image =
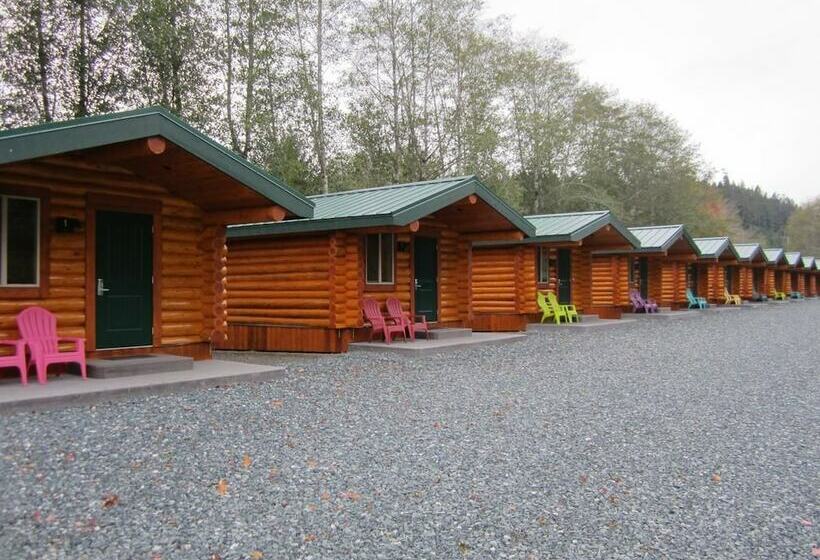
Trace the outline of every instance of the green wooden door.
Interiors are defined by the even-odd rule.
[[[648,259],[645,257],[639,257],[640,281],[640,293],[643,298],[648,298],[649,278],[649,274]]]
[[[428,321],[437,321],[437,239],[428,237],[415,237],[414,242],[415,302],[415,313],[424,315]]]
[[[687,269],[688,277],[688,286],[694,296],[698,296],[698,284],[699,286],[698,267],[694,264],[690,264]]]
[[[571,249],[558,249],[557,254],[557,263],[558,297],[559,303],[567,305],[572,303],[571,296]]]
[[[146,346],[152,345],[153,303],[153,244],[152,235],[153,219],[152,215],[107,211],[97,211],[96,218],[96,344],[98,349]]]

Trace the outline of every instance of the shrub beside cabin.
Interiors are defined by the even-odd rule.
[[[225,332],[225,224],[312,216],[313,204],[268,174],[204,136],[163,109],[151,108],[141,110],[0,132],[0,256],[0,338],[17,338],[15,315],[29,306],[42,306],[57,316],[59,335],[85,337],[90,355],[144,353],[154,351],[204,358],[211,356],[211,343],[223,339]]]
[[[467,176],[307,197],[315,206],[313,218],[242,225],[228,228],[228,264],[229,274],[228,337],[222,348],[241,350],[344,352],[350,342],[366,336],[361,309],[362,298],[374,298],[383,306],[388,297],[398,298],[406,311],[423,315],[437,326],[460,326],[483,330],[493,326],[475,323],[474,275],[481,274],[473,259],[471,245],[476,240],[519,240],[535,232],[533,226],[473,176]],[[492,290],[505,291],[508,278],[500,278]]]

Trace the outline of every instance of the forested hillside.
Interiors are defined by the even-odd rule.
[[[784,247],[786,223],[798,206],[791,199],[775,194],[768,194],[759,187],[749,188],[742,183],[738,184],[731,181],[727,175],[716,186],[724,197],[737,208],[738,214],[743,226],[754,238],[773,246]]]
[[[448,175],[476,174],[525,212],[548,212],[609,207],[630,224],[687,223],[695,234],[743,234],[743,218],[726,199],[730,189],[715,188],[689,135],[653,105],[632,103],[581,77],[566,44],[539,37],[517,37],[504,19],[487,21],[479,0],[291,0],[280,2],[253,0],[0,0],[0,90],[2,126],[10,127],[156,104],[164,105],[251,160],[267,168],[306,193],[362,187]]]

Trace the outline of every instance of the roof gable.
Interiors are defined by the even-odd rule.
[[[784,256],[788,265],[794,267],[798,267],[802,266],[801,256],[800,252],[788,252],[784,253]]]
[[[311,216],[313,212],[313,203],[289,187],[284,182],[211,139],[160,106],[142,109],[9,130],[0,132],[0,165],[4,164],[100,147],[155,136],[163,137],[275,204],[280,205],[297,216]]]
[[[815,257],[811,256],[803,256],[802,259],[803,267],[809,270],[817,269],[816,268],[816,261]]]
[[[734,244],[735,248],[739,256],[739,260],[746,261],[750,261],[754,260],[756,256],[763,256],[761,246],[757,243],[744,243],[740,244]]]
[[[610,225],[634,247],[640,247],[640,241],[608,210],[597,211],[535,215],[524,216],[535,227],[535,233],[533,241],[544,242],[580,241],[599,230],[606,225]]]
[[[391,226],[404,226],[421,219],[471,195],[477,196],[516,228],[528,235],[534,234],[534,227],[511,207],[474,176],[462,176],[411,183],[339,192],[308,197],[314,205],[314,214],[311,218],[231,226],[228,231],[229,237],[247,237],[368,227]]]
[[[736,259],[740,258],[737,251],[729,238],[725,237],[715,237],[693,238],[700,252],[701,258],[714,259],[719,259],[726,251],[730,251]]]
[[[779,248],[769,248],[764,250],[764,255],[768,264],[778,264],[778,262],[783,261],[785,262],[785,258],[784,254],[783,249]]]
[[[677,224],[675,225],[647,226],[629,228],[629,231],[640,241],[640,246],[635,252],[652,252],[667,251],[678,241],[682,239],[686,241],[694,253],[700,255],[698,247],[694,240],[683,225]]]

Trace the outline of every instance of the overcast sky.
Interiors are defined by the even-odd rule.
[[[651,102],[678,120],[700,146],[704,158],[720,176],[725,171],[732,179],[790,196],[800,203],[820,193],[820,0],[788,0],[781,2],[753,0],[486,0],[488,16],[510,14],[513,26],[522,33],[537,31],[546,36],[559,38],[569,44],[585,79],[614,88],[626,99]]]

